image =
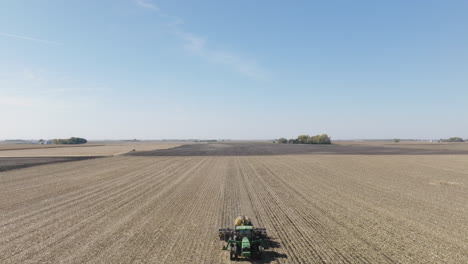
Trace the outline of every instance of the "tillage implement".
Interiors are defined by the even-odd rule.
[[[268,249],[268,236],[265,228],[254,228],[250,219],[245,216],[238,216],[234,222],[234,229],[228,228],[219,229],[219,238],[228,243],[223,248],[223,250],[229,250],[231,260],[237,260],[241,257],[253,259],[261,259],[263,255],[264,249]]]

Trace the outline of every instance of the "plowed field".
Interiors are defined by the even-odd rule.
[[[337,154],[255,155],[198,155],[194,151],[191,156],[120,156],[44,165],[4,172],[0,172],[0,263],[230,263],[228,252],[220,250],[223,244],[217,237],[217,228],[230,227],[235,217],[242,214],[249,215],[257,226],[266,227],[273,241],[262,263],[468,263],[468,155],[341,155]]]
[[[159,142],[155,143],[139,142],[133,143],[124,143],[102,144],[71,145],[0,145],[0,158],[3,157],[58,157],[81,156],[79,157],[88,156],[104,156],[119,155],[130,152],[134,150],[139,151],[145,151],[161,149],[172,148],[181,145],[176,143],[171,143]]]

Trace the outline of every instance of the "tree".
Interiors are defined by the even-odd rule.
[[[331,144],[331,136],[330,138],[327,134],[323,134],[319,136],[319,140],[318,144]]]
[[[279,138],[278,140],[277,138],[277,143],[282,144],[287,144],[288,142],[289,141],[285,138]]]
[[[291,144],[331,144],[331,138],[326,134],[322,134],[320,135],[312,136],[312,137],[308,135],[301,135],[296,139],[291,139],[287,140],[286,138],[282,138],[275,140],[275,143],[284,144],[288,143]]]
[[[318,135],[311,137],[308,143],[311,144],[331,144],[331,138],[326,134],[321,134],[323,135]]]
[[[302,135],[298,136],[297,140],[299,144],[308,144],[310,141],[310,136],[308,135]]]
[[[396,143],[399,143],[400,141],[400,139],[394,139],[395,144]]]
[[[87,140],[83,138],[76,137],[72,137],[68,139],[55,139],[51,142],[54,144],[83,144],[87,143]]]
[[[462,138],[458,137],[452,137],[448,139],[448,142],[464,142],[464,140]]]

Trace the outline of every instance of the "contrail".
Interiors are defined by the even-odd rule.
[[[13,38],[25,40],[31,41],[48,44],[57,45],[61,45],[63,44],[58,42],[46,40],[35,38],[13,34],[6,33],[0,32],[0,37]]]

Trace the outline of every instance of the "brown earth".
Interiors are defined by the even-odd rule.
[[[12,145],[0,145],[0,157],[53,157],[76,156],[105,156],[118,155],[133,151],[134,149],[137,151],[146,151],[169,148],[180,146],[180,143],[176,143],[156,142],[152,143],[144,142],[123,142],[121,143],[93,144],[77,145],[26,145],[22,144]]]
[[[130,143],[124,142],[123,143],[103,144],[69,145],[44,145],[10,144],[0,145],[0,172],[9,170],[47,164],[96,158],[100,157],[120,155],[125,154],[134,150],[146,151],[176,147],[181,144],[176,143],[160,143],[134,142]]]
[[[87,159],[97,158],[99,157],[88,156],[84,157],[0,157],[0,172],[10,170],[29,167],[54,163],[77,161]]]
[[[0,146],[0,151],[15,150],[39,149],[56,148],[61,148],[82,147],[87,147],[102,146],[105,144],[90,144],[90,143],[83,145],[79,144],[75,145],[67,144],[50,144],[46,145],[38,144],[15,144],[1,143]]]
[[[338,154],[343,155],[463,155],[468,155],[468,144],[392,144],[372,143],[368,144],[364,143],[342,143],[327,145],[293,144],[278,144],[255,142],[257,143],[247,142],[238,142],[234,143],[219,143],[182,145],[178,147],[146,151],[138,151],[130,153],[128,155],[141,156],[241,156],[264,155],[286,155],[307,154],[334,155]]]
[[[223,244],[217,237],[217,228],[230,227],[235,217],[242,214],[250,216],[256,225],[266,227],[273,240],[273,248],[269,249],[262,263],[468,263],[468,155],[338,155],[307,154],[254,156],[248,150],[247,155],[197,156],[120,156],[39,166],[0,173],[0,263],[230,263],[228,253],[220,250]]]

